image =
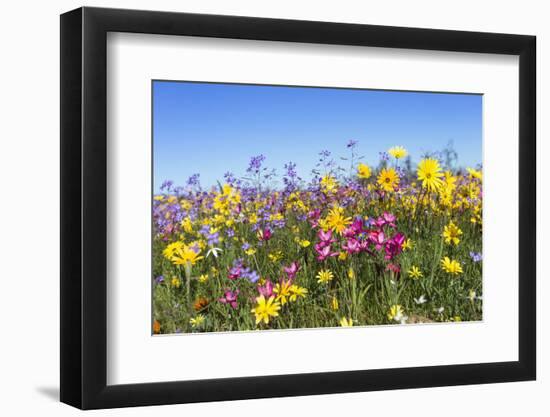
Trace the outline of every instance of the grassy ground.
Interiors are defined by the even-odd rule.
[[[482,320],[482,261],[474,255],[481,252],[482,233],[481,216],[481,175],[479,171],[438,173],[442,183],[433,189],[423,185],[414,172],[406,174],[389,191],[380,182],[379,170],[366,177],[340,178],[329,173],[319,177],[318,185],[276,191],[264,190],[253,185],[232,184],[209,191],[166,192],[156,196],[154,204],[155,228],[153,259],[154,333],[239,331],[261,329],[307,328],[429,322]],[[263,294],[277,308],[258,319],[259,296]],[[319,258],[322,232],[331,235],[330,256],[323,260]],[[459,265],[460,271],[451,272],[441,264],[445,257]],[[362,249],[356,252],[344,249],[354,240],[363,244]],[[320,271],[331,271],[332,279],[319,282]],[[380,247],[376,247],[373,236],[381,232],[385,234]],[[232,306],[226,296],[226,291],[239,292]],[[449,241],[444,232],[452,223],[456,228]],[[299,266],[295,275],[284,270],[293,264]],[[395,216],[395,221],[383,224],[384,214]],[[396,248],[389,256],[385,247],[394,241]],[[423,275],[415,279],[410,272],[414,266]]]

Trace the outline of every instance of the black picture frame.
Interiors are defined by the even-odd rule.
[[[93,8],[84,7],[61,15],[61,352],[61,401],[82,409],[89,409],[289,396],[533,380],[536,376],[536,195],[536,38],[532,36],[349,24],[196,14]],[[107,220],[107,180],[106,41],[108,32],[122,32],[345,45],[517,55],[519,59],[519,304],[519,361],[506,362],[266,376],[107,386],[107,278],[106,274]]]

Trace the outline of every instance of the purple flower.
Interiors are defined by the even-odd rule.
[[[228,278],[232,280],[234,280],[241,277],[242,269],[242,267],[240,266],[235,266],[229,269]]]
[[[173,181],[169,180],[165,180],[160,187],[161,190],[164,190],[169,191],[173,184]]]
[[[260,171],[263,162],[267,158],[263,155],[262,154],[255,156],[251,157],[249,165],[246,172],[258,174]]]
[[[475,253],[477,252],[470,251],[469,254],[473,262],[477,262],[475,263],[482,261],[482,253],[480,252]]]
[[[240,185],[241,181],[236,178],[233,173],[229,172],[226,172],[224,175],[224,179],[226,183],[232,186],[236,186]]]
[[[216,232],[212,234],[208,234],[207,239],[207,241],[209,246],[213,246],[219,243],[219,232]]]
[[[354,148],[357,144],[358,142],[354,140],[350,140],[347,144],[347,148]]]
[[[160,283],[164,282],[164,278],[163,275],[159,275],[161,276],[156,277],[154,281],[155,281],[156,284],[162,284]]]
[[[297,174],[296,167],[296,163],[290,162],[286,164],[285,163],[284,167],[286,171],[286,174],[283,178],[283,182],[285,185],[287,192],[291,192],[295,191],[298,187],[297,183],[302,180]]]
[[[229,269],[228,276],[229,279],[234,280],[241,277],[244,268],[242,259],[237,259],[233,262],[233,266]]]
[[[199,185],[199,181],[200,175],[199,173],[196,173],[192,175],[187,179],[187,185],[191,187],[194,187]]]
[[[242,272],[241,273],[241,277],[244,278],[248,279],[251,283],[254,283],[258,281],[260,277],[257,272],[248,268],[243,268]]]
[[[194,251],[194,252],[198,254],[200,252],[200,248],[198,244],[198,243],[194,242],[196,243],[193,243],[190,247],[190,249]]]
[[[379,154],[381,161],[388,161],[389,159],[389,154],[386,152],[379,152]]]

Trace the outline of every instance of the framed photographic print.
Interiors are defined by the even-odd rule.
[[[528,36],[242,17],[92,8],[81,8],[61,15],[61,401],[85,409],[531,380],[536,376],[535,257],[536,235],[535,154],[535,37]]]

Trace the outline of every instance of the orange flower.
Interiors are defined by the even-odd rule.
[[[153,325],[153,330],[154,334],[159,334],[161,329],[161,327],[160,323],[156,320],[154,320]]]
[[[208,306],[209,303],[207,299],[203,297],[199,297],[195,302],[193,306],[193,307],[195,311],[199,311],[203,309]]]

